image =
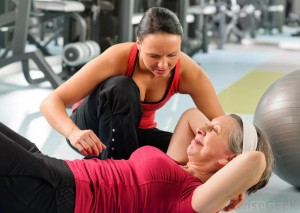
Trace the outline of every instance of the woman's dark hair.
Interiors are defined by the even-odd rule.
[[[138,39],[142,42],[144,36],[151,34],[160,33],[174,34],[178,35],[182,37],[183,36],[183,32],[182,27],[178,18],[173,12],[168,9],[160,7],[152,7],[145,12],[139,24],[137,31],[137,35]]]

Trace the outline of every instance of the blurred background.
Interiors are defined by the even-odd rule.
[[[165,7],[173,11],[178,15],[184,30],[182,50],[193,58],[205,71],[211,79],[215,87],[222,105],[226,113],[235,113],[252,122],[259,102],[269,87],[279,79],[294,71],[300,70],[300,1],[294,0],[142,0],[113,0],[109,1],[95,0],[64,1],[55,0],[0,0],[0,121],[31,140],[45,153],[51,156],[67,159],[83,158],[68,146],[64,137],[51,128],[39,110],[39,104],[47,95],[72,75],[88,61],[100,54],[113,44],[135,40],[136,28],[144,12],[149,8],[155,6]],[[245,204],[236,212],[279,213],[300,213],[300,192],[296,187],[273,174],[269,185],[259,192],[246,198]],[[172,132],[182,112],[194,105],[191,99],[184,95],[175,95],[157,114],[158,127]],[[294,163],[299,165],[299,158]]]

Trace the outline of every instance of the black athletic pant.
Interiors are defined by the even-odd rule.
[[[75,192],[75,186],[74,177],[66,163],[62,160],[51,158],[41,153],[36,146],[25,138],[21,136],[4,125],[5,124],[0,123],[0,213],[41,213],[45,212],[54,213],[65,213],[74,212]]]
[[[139,88],[131,78],[122,75],[112,77],[103,82],[93,93],[86,98],[71,116],[72,119],[80,129],[92,129],[94,132],[107,147],[107,148],[99,157],[102,159],[110,158],[119,159],[128,159],[133,151],[137,149],[138,147],[146,145],[152,145],[166,152],[169,144],[172,133],[159,130],[160,129],[138,129],[139,124],[143,113],[140,98]]]

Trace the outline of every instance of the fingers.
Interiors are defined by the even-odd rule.
[[[231,211],[238,208],[238,204],[237,201],[235,201],[231,200],[230,204],[223,209],[226,211]]]
[[[78,142],[79,143],[77,143],[74,145],[73,145],[81,154],[85,156],[90,155],[88,153],[82,145],[82,144]]]
[[[94,134],[91,134],[89,135],[91,139],[91,141],[95,142],[92,145],[90,144],[94,153],[99,153],[95,155],[99,155],[105,148],[106,150],[106,147],[94,133],[92,132]]]
[[[230,201],[230,204],[224,208],[226,212],[227,211],[231,211],[238,208],[244,203],[245,197],[245,193],[243,193],[239,195]]]
[[[93,131],[89,130],[81,130],[79,131],[71,137],[70,136],[70,141],[73,146],[77,149],[84,155],[89,155],[98,156],[106,147],[95,134]]]

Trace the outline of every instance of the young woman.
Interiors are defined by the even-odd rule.
[[[252,193],[265,186],[269,180],[273,161],[273,156],[268,142],[262,133],[251,124],[241,120],[237,115],[224,116],[216,118],[196,130],[196,134],[186,149],[186,153],[188,160],[186,164],[179,164],[163,152],[153,146],[145,146],[136,150],[128,160],[115,160],[111,159],[101,160],[97,158],[92,159],[72,160],[74,161],[56,159],[42,154],[35,145],[2,124],[0,126],[0,212],[54,212],[74,212],[78,213],[109,212],[141,212],[145,213],[162,212],[203,212],[207,213],[216,212],[224,208],[228,210],[236,208],[240,203],[238,196],[244,192]],[[184,114],[175,131],[176,134],[184,133],[189,127],[180,124],[189,114],[200,115],[194,110]],[[199,123],[203,122],[199,118]]]
[[[159,130],[155,121],[155,113],[160,108],[176,93],[187,94],[191,96],[197,108],[201,111],[210,119],[224,114],[210,79],[194,60],[180,50],[183,32],[179,21],[175,14],[166,8],[155,7],[146,11],[138,27],[136,42],[123,43],[112,46],[96,58],[89,62],[73,76],[49,95],[41,104],[40,109],[52,127],[58,131],[67,138],[71,145],[84,155],[98,155],[102,152],[102,158],[127,159],[134,150],[145,145],[153,145],[166,153],[172,133]],[[66,107],[73,105],[73,112],[70,119],[66,111]]]

